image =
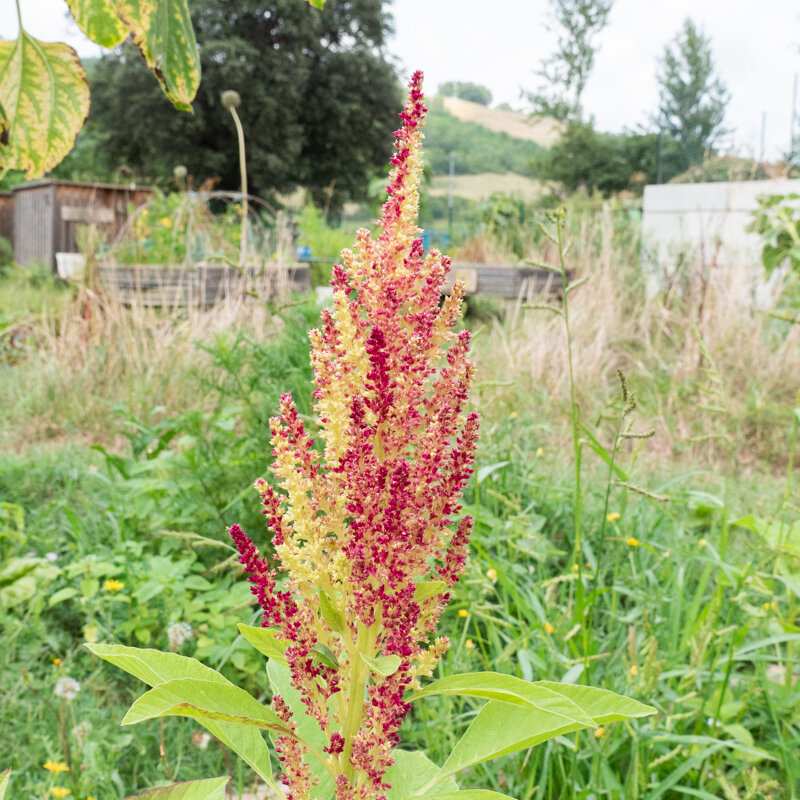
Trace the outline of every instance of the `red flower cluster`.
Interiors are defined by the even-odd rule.
[[[464,288],[458,282],[440,307],[439,301],[450,260],[435,251],[425,254],[416,226],[423,117],[422,74],[414,73],[397,138],[378,240],[362,229],[353,250],[345,250],[333,273],[334,308],[322,312],[320,329],[311,332],[315,407],[324,448],[315,448],[288,394],[281,399],[281,416],[270,421],[279,493],[262,480],[256,482],[273,536],[277,566],[273,571],[238,525],[229,529],[264,615],[263,624],[289,643],[286,653],[293,684],[328,739],[326,767],[335,780],[337,800],[380,798],[388,786],[382,781],[408,707],[403,694],[420,676],[429,676],[448,645],[447,639],[430,640],[453,585],[463,570],[472,522],[465,516],[452,532],[462,491],[471,473],[478,431],[478,416],[464,412],[473,372],[468,356],[469,333],[456,331]],[[304,744],[288,738],[278,746],[291,799],[314,797]],[[282,697],[274,698],[275,710],[290,725],[292,715]]]

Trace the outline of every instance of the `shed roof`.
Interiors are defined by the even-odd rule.
[[[34,188],[38,188],[46,186],[58,186],[81,187],[93,189],[105,189],[127,191],[155,191],[155,187],[147,185],[127,184],[117,184],[98,182],[77,182],[55,179],[42,179],[28,182],[12,187],[12,192],[16,192]]]

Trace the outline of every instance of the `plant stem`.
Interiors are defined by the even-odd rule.
[[[350,761],[355,737],[361,726],[363,714],[364,694],[368,673],[368,668],[361,658],[361,654],[367,652],[371,638],[370,631],[363,623],[359,621],[357,639],[355,649],[350,653],[351,669],[351,687],[348,705],[347,717],[343,726],[342,734],[345,743],[341,761],[343,774],[352,782],[355,771]]]
[[[20,34],[22,33],[23,29],[22,21],[20,4],[20,0],[15,0],[18,20],[20,30]]]
[[[231,107],[230,111],[233,117],[237,131],[241,180],[242,208],[242,215],[240,241],[240,251],[239,266],[244,266],[246,258],[247,244],[248,195],[244,134],[242,126],[235,107]]]

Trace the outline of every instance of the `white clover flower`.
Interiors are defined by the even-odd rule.
[[[70,676],[66,676],[59,679],[56,684],[54,690],[55,696],[60,697],[68,701],[74,700],[80,690],[80,683]]]
[[[188,623],[182,622],[171,622],[167,628],[167,632],[170,648],[176,651],[193,633],[192,627]]]
[[[58,558],[58,554],[54,552],[48,552],[45,556],[46,560],[50,562],[55,562]]]

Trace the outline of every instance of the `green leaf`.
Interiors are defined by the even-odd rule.
[[[549,681],[537,681],[534,685],[546,688],[563,695],[581,708],[583,712],[599,726],[618,721],[648,716],[656,713],[656,709],[627,697],[619,695],[607,690],[580,685],[567,684]]]
[[[329,596],[324,590],[320,590],[319,597],[320,612],[323,619],[330,630],[341,634],[345,626],[344,619],[339,610],[335,608]]]
[[[307,0],[308,3],[313,7],[320,10],[323,10],[325,5],[325,0]]]
[[[580,425],[584,438],[584,443],[596,454],[600,457],[603,462],[613,470],[620,480],[625,481],[629,481],[629,476],[616,462],[608,451],[585,425]]]
[[[284,640],[278,638],[277,633],[269,629],[251,626],[242,623],[238,623],[238,628],[243,638],[258,651],[270,659],[286,664],[285,651],[289,643]]]
[[[164,653],[156,650],[104,644],[85,644],[87,648],[93,653],[153,687],[157,687],[174,680],[190,678],[237,688],[220,674],[195,659],[171,653]],[[210,719],[197,720],[216,738],[240,757],[270,786],[275,787],[268,748],[259,730],[236,723],[218,721]]]
[[[420,796],[422,798],[436,798],[436,800],[515,800],[507,795],[488,790],[474,789],[461,790],[450,792],[437,792],[434,794],[428,794]]]
[[[446,583],[442,581],[423,581],[416,584],[414,599],[416,603],[421,603],[433,596],[438,595],[446,591],[447,587]]]
[[[243,689],[231,684],[187,678],[168,681],[152,689],[136,700],[122,720],[122,725],[136,724],[145,720],[169,716],[184,716],[201,720],[208,719],[251,726],[266,730],[277,730],[283,735],[288,735],[288,729],[272,709],[262,704]]]
[[[73,587],[65,587],[53,594],[48,601],[48,606],[52,607],[79,594],[78,590]]]
[[[576,722],[565,721],[563,716],[508,703],[492,700],[483,707],[453,750],[442,768],[439,780],[455,774],[463,769],[488,760],[529,748],[560,735],[591,726]]]
[[[28,179],[39,177],[59,163],[72,147],[89,111],[89,90],[85,72],[75,51],[64,43],[41,43],[22,30],[16,41],[0,42],[0,103],[4,107],[9,129],[9,145],[0,151],[0,172],[10,169],[24,170]]]
[[[306,706],[302,701],[300,693],[291,683],[291,674],[287,665],[270,659],[267,664],[267,672],[273,692],[282,698],[292,712],[297,735],[319,753],[328,744],[328,740],[316,721],[306,713]],[[304,759],[319,782],[312,790],[312,796],[318,800],[329,800],[333,795],[335,788],[334,779],[316,758],[307,754]],[[332,722],[332,730],[339,731],[339,726]]]
[[[386,771],[384,781],[392,786],[387,792],[387,800],[403,800],[436,779],[440,772],[440,767],[433,762],[423,753],[419,751],[394,750],[394,764]],[[437,788],[446,793],[454,793],[458,791],[458,786],[453,778],[449,777],[438,784]]]
[[[200,82],[200,60],[190,16],[187,0],[114,0],[117,10],[166,95],[178,109],[191,111],[191,102],[195,95]]]
[[[373,658],[368,657],[361,653],[361,658],[370,668],[373,672],[386,677],[390,676],[396,672],[401,663],[401,658],[396,655],[390,655]]]
[[[122,43],[128,37],[128,31],[117,11],[116,4],[111,0],[66,0],[72,14],[76,22],[85,35],[91,40],[104,47],[110,49]]]
[[[149,790],[142,793],[127,797],[126,800],[173,800],[225,800],[226,794],[226,787],[229,780],[228,776],[201,780],[196,780],[174,784]]]
[[[317,642],[311,649],[311,651],[322,664],[332,669],[338,669],[339,665],[338,661],[334,653],[325,645],[319,642]]]
[[[3,152],[9,143],[10,124],[2,104],[0,102],[0,167],[6,161]]]
[[[548,686],[533,684],[510,675],[505,675],[493,672],[480,672],[450,676],[436,681],[411,697],[411,701],[424,697],[443,694],[478,697],[501,701],[539,711],[558,718],[563,722],[575,723],[582,727],[597,727],[592,719],[574,702],[562,692],[554,690]]]
[[[11,768],[7,768],[0,773],[0,800],[3,800],[10,780],[11,772]]]

